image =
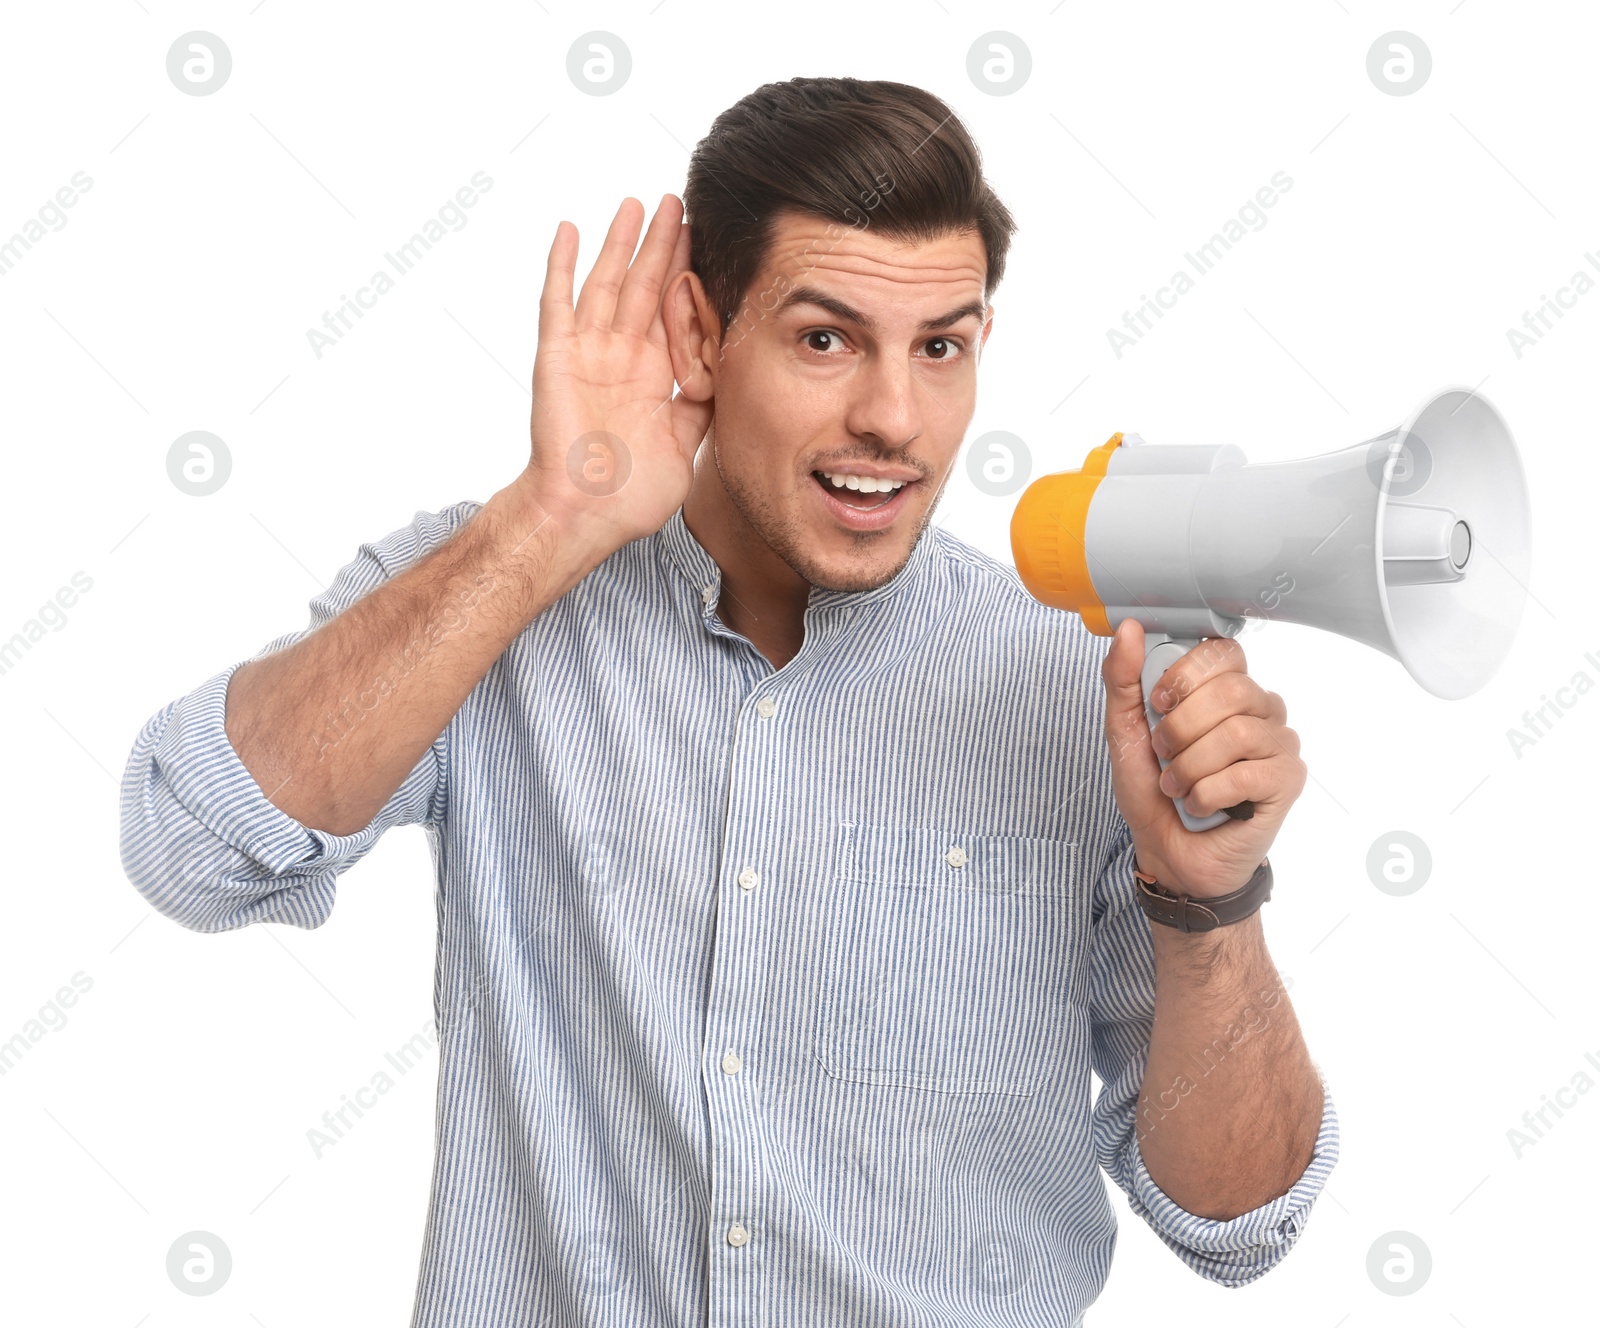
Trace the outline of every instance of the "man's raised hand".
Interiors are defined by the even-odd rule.
[[[695,402],[677,394],[661,304],[663,288],[688,265],[689,237],[679,198],[665,194],[635,257],[644,206],[634,198],[623,199],[574,307],[573,286],[579,234],[571,222],[561,221],[550,251],[540,304],[531,419],[532,455],[520,481],[537,504],[566,523],[579,523],[614,547],[658,530],[688,493],[694,456],[711,420],[712,401]]]

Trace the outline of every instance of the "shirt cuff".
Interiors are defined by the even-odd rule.
[[[378,831],[373,823],[350,835],[336,835],[305,826],[272,803],[240,759],[225,731],[226,695],[231,675],[247,661],[239,661],[201,685],[177,706],[170,723],[154,746],[153,757],[171,792],[197,821],[224,843],[249,857],[274,876],[308,865],[349,860],[370,845]]]
[[[1285,1257],[1304,1229],[1314,1203],[1339,1157],[1338,1117],[1327,1083],[1318,1069],[1324,1096],[1323,1114],[1312,1158],[1301,1176],[1286,1194],[1228,1220],[1209,1219],[1193,1214],[1176,1203],[1152,1180],[1139,1150],[1137,1131],[1129,1143],[1133,1165],[1130,1204],[1190,1268],[1208,1279],[1233,1288],[1257,1280]]]

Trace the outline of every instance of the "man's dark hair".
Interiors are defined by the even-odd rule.
[[[837,77],[804,77],[763,85],[721,113],[692,152],[683,197],[691,238],[691,262],[720,318],[725,335],[763,263],[778,213],[792,209],[900,241],[927,241],[952,231],[977,230],[986,250],[985,300],[1001,280],[1015,221],[983,178],[979,149],[949,106],[929,91],[898,82]]]

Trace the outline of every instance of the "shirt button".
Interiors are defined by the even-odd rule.
[[[704,605],[709,606],[712,602],[715,596],[715,587],[712,585],[706,585],[702,591],[702,601]]]
[[[753,889],[759,882],[758,873],[749,866],[740,871],[737,877],[737,883],[746,891]]]
[[[777,701],[770,695],[759,699],[756,708],[759,715],[763,718],[771,718],[777,711]]]
[[[741,1060],[734,1051],[730,1049],[725,1054],[721,1062],[722,1069],[729,1075],[736,1075],[741,1070]]]
[[[950,847],[944,856],[948,865],[954,868],[963,867],[968,861],[968,856],[964,848],[958,845]]]
[[[730,1245],[737,1247],[742,1246],[748,1241],[749,1234],[746,1228],[740,1223],[736,1223],[728,1228],[726,1239]]]

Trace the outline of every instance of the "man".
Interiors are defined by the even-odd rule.
[[[1174,757],[1164,782],[1142,711],[1138,628],[1106,642],[1027,596],[1014,572],[929,524],[969,423],[1012,224],[964,130],[939,98],[897,83],[820,78],[765,85],[720,116],[693,156],[683,203],[664,197],[635,256],[644,208],[626,199],[573,306],[576,229],[558,226],[541,298],[528,467],[485,503],[461,501],[365,546],[312,607],[312,623],[153,715],[134,747],[124,784],[123,860],[154,907],[198,931],[327,920],[338,876],[393,825],[425,826],[438,871],[439,1150],[414,1323],[1076,1324],[1106,1279],[1116,1235],[1100,1169],[1187,1264],[1227,1286],[1252,1281],[1288,1252],[1337,1156],[1337,1121],[1263,943],[1259,913],[1200,934],[1152,922],[1136,901],[1134,866],[1168,890],[1213,899],[1251,880],[1306,775],[1281,697],[1250,680],[1237,642],[1195,650],[1171,667],[1160,754]],[[1252,799],[1256,815],[1198,834],[1181,827],[1172,794],[1201,814]]]

